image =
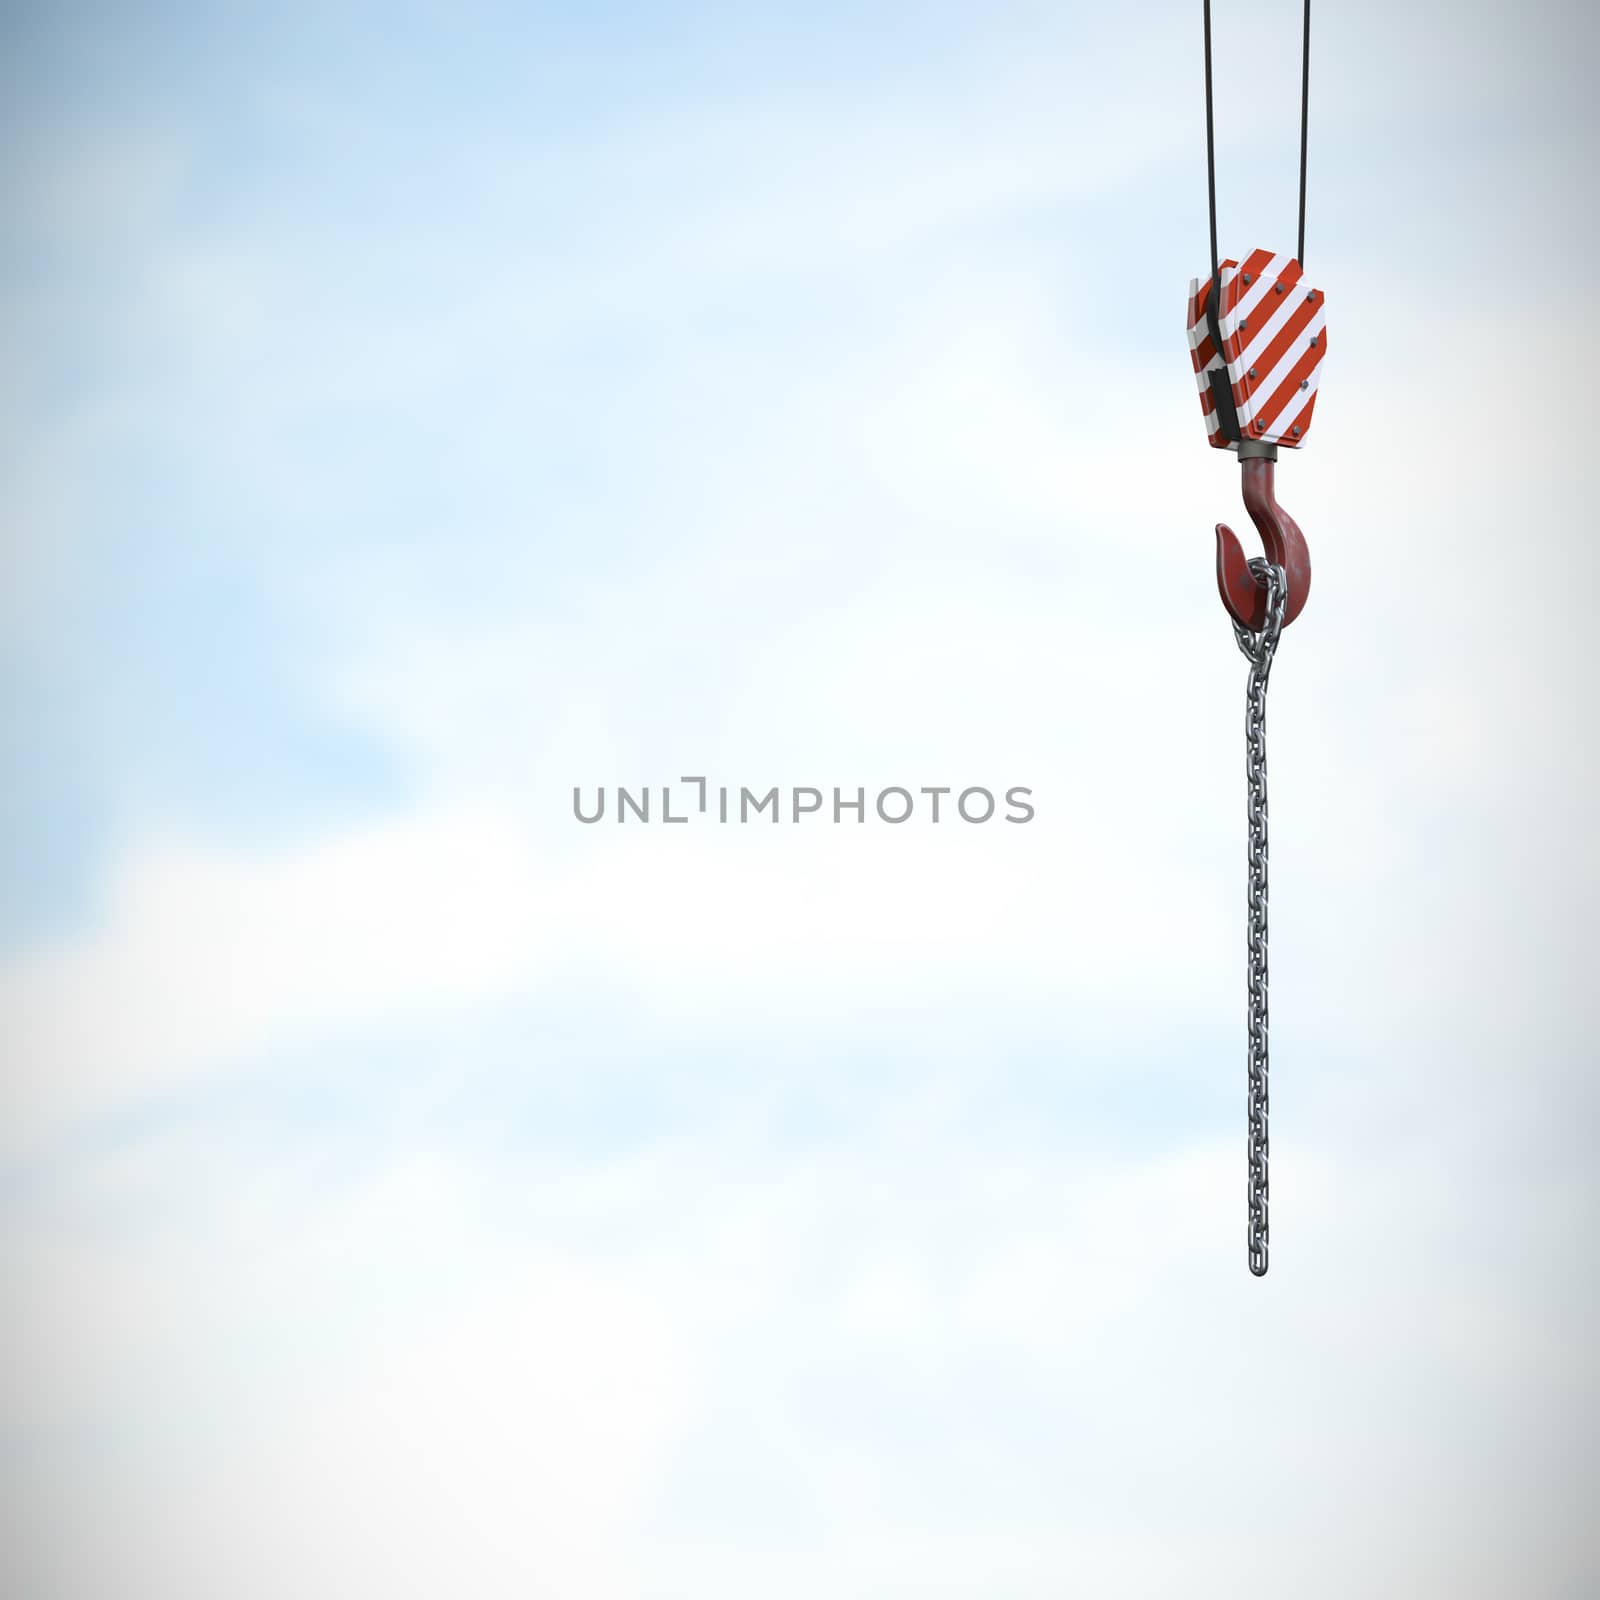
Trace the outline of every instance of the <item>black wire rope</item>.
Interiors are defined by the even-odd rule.
[[[1213,265],[1211,301],[1213,308],[1219,291],[1220,261],[1217,241],[1211,17],[1210,0],[1204,0],[1203,9],[1208,195],[1211,259]],[[1305,228],[1307,169],[1311,0],[1304,0],[1303,20],[1301,136],[1300,154],[1298,228],[1298,261],[1303,269],[1305,262]]]
[[[1305,225],[1306,203],[1310,46],[1309,38],[1311,0],[1305,0],[1303,22],[1302,100],[1300,169],[1298,248],[1298,259],[1303,269],[1305,264]]]
[[[1210,257],[1213,265],[1212,282],[1212,297],[1214,305],[1219,267],[1217,231],[1215,172],[1210,0],[1203,0],[1205,93],[1208,195],[1210,230]]]

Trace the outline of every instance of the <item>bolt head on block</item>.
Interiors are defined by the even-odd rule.
[[[1230,259],[1220,264],[1218,314],[1222,350],[1213,347],[1207,313],[1212,281],[1209,276],[1190,280],[1187,326],[1188,341],[1210,445],[1222,449],[1236,449],[1239,436],[1298,449],[1309,433],[1326,347],[1325,294],[1301,283],[1302,269],[1293,257],[1256,249],[1241,263]],[[1231,390],[1238,432],[1232,438],[1218,413],[1214,382]],[[1285,292],[1298,286],[1305,295]]]

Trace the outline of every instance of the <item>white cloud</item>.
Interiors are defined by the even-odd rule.
[[[9,1018],[12,1059],[22,1067],[9,1078],[9,1137],[26,1141],[61,1117],[116,1109],[180,1083],[202,1062],[214,1068],[357,1022],[403,1017],[417,1008],[498,993],[537,956],[547,935],[525,835],[485,816],[458,816],[376,826],[259,856],[177,843],[155,843],[117,861],[95,926],[17,957],[0,976],[0,1003]]]
[[[1261,1582],[1322,1598],[1369,1572],[1487,1594],[1518,1561],[1518,1528],[1545,1527],[1550,1581],[1579,1571],[1578,1494],[1546,1494],[1540,1477],[1565,1468],[1555,1421],[1582,1391],[1577,1348],[1551,1348],[1537,1299],[1510,1306],[1494,1282],[1466,1283],[1432,1251],[1378,1248],[1415,1201],[1409,1165],[1376,1166],[1352,1193],[1343,1163],[1292,1140],[1278,1167],[1279,1265],[1264,1284],[1241,1270],[1234,1142],[1147,1160],[1079,1164],[1047,1146],[980,1144],[915,1091],[824,1148],[800,1149],[708,1128],[607,1163],[404,1145],[357,1175],[342,1166],[307,1180],[306,1151],[220,1149],[203,1133],[87,1173],[70,1214],[35,1214],[25,1254],[5,1260],[35,1291],[9,1327],[13,1369],[38,1378],[10,1401],[14,1424],[91,1418],[107,1442],[92,1462],[38,1458],[7,1499],[28,1530],[11,1546],[24,1574],[54,1569],[60,1593],[99,1593],[118,1571],[167,1596],[373,1596],[454,1588],[490,1599],[538,1590],[624,1600],[639,1596],[747,1594],[766,1572],[774,1593],[963,1593],[1044,1594],[1076,1582],[1158,1594],[1182,1565],[1190,1594],[1229,1594],[1243,1565]],[[204,1197],[204,1220],[176,1234],[163,1208]],[[1500,1520],[1458,1521],[1460,1497],[1493,1496]],[[1359,1551],[1312,1561],[1353,1525],[1366,1530]]]

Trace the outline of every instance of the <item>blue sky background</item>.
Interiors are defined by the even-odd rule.
[[[1330,295],[1330,354],[1311,447],[1279,468],[1317,570],[1272,682],[1274,1258],[1263,1283],[1244,1271],[1241,662],[1213,590],[1210,524],[1243,521],[1233,467],[1206,449],[1182,334],[1182,293],[1207,249],[1197,7],[872,7],[77,9],[4,11],[0,413],[4,1113],[0,1121],[2,1587],[27,1597],[665,1596],[1586,1595],[1595,1591],[1594,1196],[1593,474],[1587,449],[1596,23],[1583,7],[1321,8],[1314,38],[1309,276]],[[686,772],[737,785],[1029,784],[1039,811],[1030,827],[579,828],[572,785],[668,783]],[[1298,8],[1217,7],[1223,248],[1293,247]]]

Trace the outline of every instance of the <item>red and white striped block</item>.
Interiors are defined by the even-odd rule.
[[[1212,278],[1191,279],[1188,301],[1188,341],[1210,442],[1216,448],[1235,448],[1224,435],[1215,412],[1209,374],[1214,368],[1225,367],[1237,412],[1240,438],[1296,448],[1305,443],[1312,417],[1326,345],[1323,292],[1301,286],[1302,268],[1294,258],[1256,249],[1240,264],[1232,260],[1220,263],[1219,327],[1224,345],[1220,355],[1212,344],[1206,314]]]

